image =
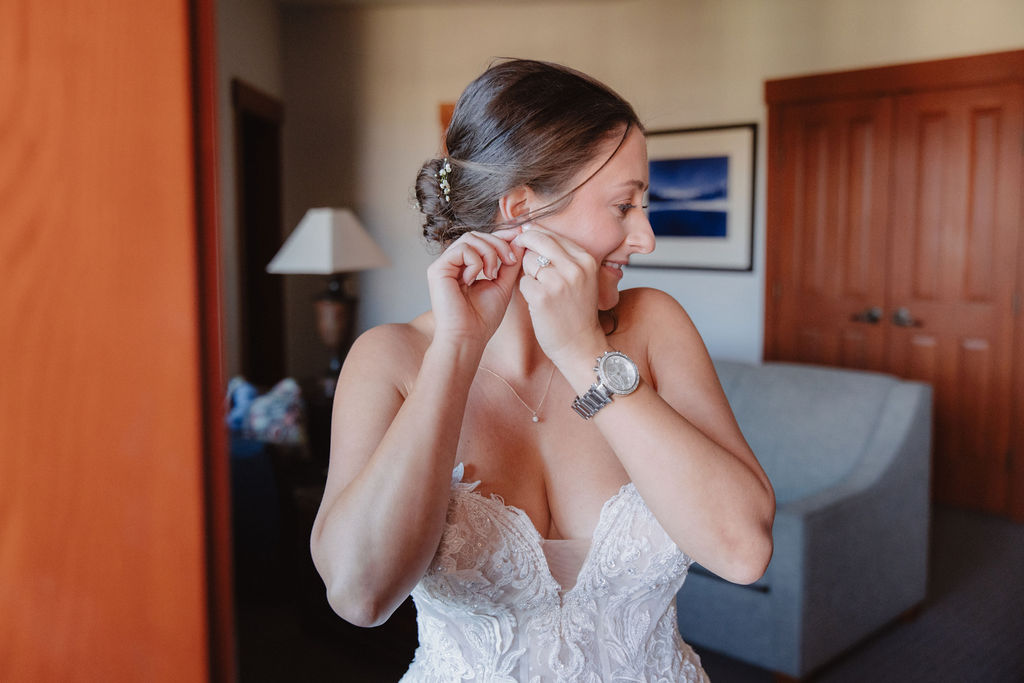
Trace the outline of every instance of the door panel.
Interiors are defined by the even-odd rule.
[[[777,196],[785,193],[789,199],[780,205],[769,258],[776,262],[770,316],[776,320],[767,330],[771,357],[879,370],[884,362],[884,330],[880,323],[885,294],[885,228],[891,109],[890,100],[872,100],[786,106],[779,119],[781,145],[775,158],[783,161],[774,177]]]
[[[216,338],[204,335],[199,313],[216,286],[200,287],[189,11],[206,3],[181,0],[82,2],[74,0],[0,2],[0,358],[0,681],[201,681],[210,679],[204,497],[204,347]],[[226,462],[223,451],[209,454]]]
[[[1024,518],[1024,329],[1020,300],[1024,292],[1024,240],[1021,236],[1024,126],[1024,50],[1003,53],[767,82],[765,95],[770,105],[765,357],[877,369],[932,383],[935,389],[935,496],[940,501]],[[839,307],[879,299],[885,314],[877,325],[852,324],[838,316]],[[830,220],[835,216],[837,230],[850,229],[841,248],[831,247]],[[853,116],[853,110],[872,111],[872,101],[879,116]],[[858,161],[857,154],[871,151],[882,156]],[[890,153],[892,169],[876,162]],[[856,199],[872,202],[859,214]],[[891,106],[892,123],[886,125],[885,106]],[[868,171],[866,180],[852,169]],[[829,289],[829,277],[841,284]]]
[[[938,501],[1000,513],[1010,511],[1013,375],[1014,311],[1019,247],[1024,121],[1024,84],[938,90],[876,99],[776,104],[771,111],[768,260],[769,268],[765,358],[881,370],[931,383],[935,389],[935,495]]]
[[[966,220],[965,279],[965,299],[975,301],[990,301],[999,296],[1000,285],[990,264],[996,259],[996,234],[998,230],[998,220],[996,213],[999,197],[998,169],[1000,143],[1010,144],[1000,133],[999,110],[989,110],[972,111],[969,122],[971,143],[967,170],[969,186],[974,194],[973,201],[969,201]],[[1004,248],[1010,245],[999,245]]]
[[[1009,450],[1013,329],[1012,305],[1016,264],[1024,87],[1017,85],[915,94],[898,98],[897,107],[889,291],[890,309],[906,309],[908,317],[891,327],[889,361],[891,371],[932,382],[936,390],[935,494],[938,500],[999,512],[1007,508],[1006,458]],[[928,360],[916,356],[926,350]]]

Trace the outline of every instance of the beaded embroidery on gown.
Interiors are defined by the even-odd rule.
[[[445,531],[431,566],[412,593],[416,605],[420,647],[401,683],[449,683],[466,680],[508,683],[708,682],[697,655],[682,640],[677,630],[675,598],[692,560],[682,553],[657,522],[631,482],[604,504],[591,542],[566,541],[560,549],[548,547],[524,511],[504,504],[498,496],[486,497],[475,491],[480,482],[462,483],[463,468],[460,464],[454,471]],[[565,566],[576,568],[572,556],[586,553],[574,585],[564,591],[550,570],[545,552],[559,558],[561,578],[570,585]]]

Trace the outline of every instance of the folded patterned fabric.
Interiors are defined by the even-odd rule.
[[[226,399],[228,411],[226,421],[230,431],[241,431],[253,401],[258,395],[257,388],[240,376],[235,376],[229,382]]]
[[[293,378],[284,378],[265,394],[258,396],[255,387],[239,376],[229,382],[228,396],[230,410],[227,420],[230,428],[241,433],[246,438],[280,444],[299,445],[306,443],[305,416],[305,406],[298,383]]]

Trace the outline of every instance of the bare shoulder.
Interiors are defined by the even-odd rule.
[[[644,313],[662,311],[662,312],[676,310],[685,315],[681,305],[670,295],[663,291],[652,287],[637,287],[621,291],[619,303],[617,309],[624,313],[631,312],[637,312]]]
[[[646,344],[655,344],[664,339],[673,339],[678,344],[680,333],[697,335],[696,329],[688,315],[678,301],[664,291],[649,287],[639,287],[621,291],[619,302],[615,310],[618,317],[619,327],[623,332],[642,339]]]
[[[425,314],[408,323],[393,323],[376,326],[361,334],[353,344],[346,358],[340,379],[342,384],[353,381],[361,383],[364,377],[371,375],[398,388],[404,397],[408,392],[408,388],[418,372],[432,335],[432,320]]]
[[[628,342],[624,342],[644,359],[655,387],[670,382],[697,382],[702,385],[714,386],[717,382],[711,361],[702,338],[684,308],[670,295],[658,289],[644,287],[622,291],[617,311],[621,333]]]

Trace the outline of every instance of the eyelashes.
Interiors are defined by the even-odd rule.
[[[624,217],[632,209],[640,208],[644,210],[647,210],[649,206],[649,202],[645,202],[639,205],[629,202],[625,203],[621,203],[616,205],[616,207]]]

